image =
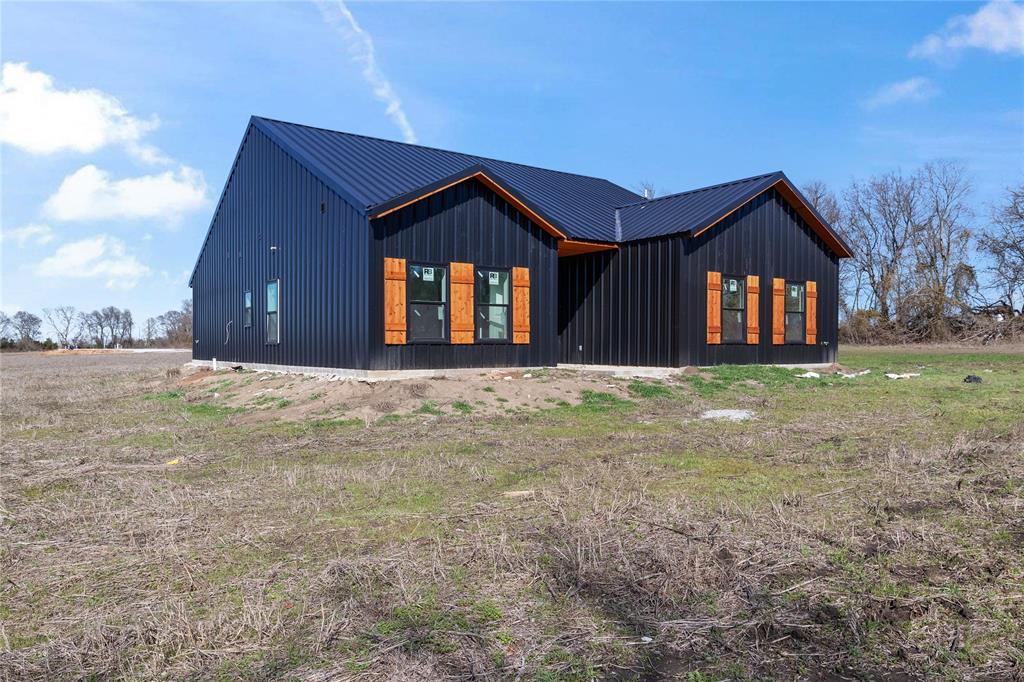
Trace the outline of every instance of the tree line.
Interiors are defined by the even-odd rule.
[[[69,348],[192,347],[192,301],[184,300],[180,308],[145,320],[141,328],[137,327],[130,310],[109,306],[89,312],[67,305],[43,309],[43,318],[28,311],[19,311],[12,315],[0,312],[0,347],[7,349],[29,350]],[[43,338],[44,321],[51,333]]]
[[[812,182],[801,189],[822,216],[845,236],[855,255],[839,262],[841,335],[843,340],[864,343],[964,340],[990,341],[1001,338],[1024,338],[1024,184],[1007,188],[997,203],[979,216],[971,207],[971,183],[963,165],[949,161],[933,161],[909,173],[895,171],[855,181],[838,193],[821,182]]]

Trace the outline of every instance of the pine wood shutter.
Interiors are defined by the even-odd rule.
[[[472,344],[474,340],[474,264],[466,263],[450,262],[451,302],[450,341],[453,344]]]
[[[512,276],[513,293],[512,302],[513,330],[513,344],[530,344],[530,284],[529,269],[524,267],[512,267]]]
[[[772,341],[774,345],[781,345],[785,343],[785,280],[780,278],[773,278],[772,319]]]
[[[406,260],[399,258],[384,258],[384,343],[391,345],[400,345],[406,343],[406,290],[407,285]]]
[[[721,321],[722,317],[721,306],[721,272],[709,271],[707,275],[707,344],[721,344]]]
[[[806,281],[806,308],[805,312],[806,328],[806,344],[811,345],[816,345],[817,319],[816,300],[817,298],[816,281]]]
[[[748,344],[758,345],[759,341],[759,276],[753,275],[747,275],[747,282],[746,306],[747,324],[746,335]]]

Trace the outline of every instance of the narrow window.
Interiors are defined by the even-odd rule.
[[[507,341],[509,337],[510,275],[508,270],[477,269],[475,281],[476,297],[476,335],[479,340]]]
[[[722,276],[721,305],[722,310],[721,339],[722,343],[746,343],[745,284],[745,278],[730,276]]]
[[[410,341],[445,341],[447,337],[448,273],[445,266],[410,265],[409,270],[409,321],[408,328]]]
[[[786,282],[785,301],[785,342],[804,344],[805,340],[805,283]]]
[[[243,300],[244,311],[243,316],[243,323],[245,328],[248,328],[252,326],[252,292],[249,290],[244,291]]]
[[[278,344],[280,339],[279,300],[279,280],[269,280],[266,285],[266,343],[271,344]]]

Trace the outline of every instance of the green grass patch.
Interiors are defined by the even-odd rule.
[[[622,398],[610,393],[588,390],[584,390],[581,394],[581,400],[580,404],[571,409],[583,412],[598,413],[602,413],[627,409],[634,407],[635,403],[629,400]]]
[[[473,406],[467,402],[463,401],[456,401],[452,403],[452,408],[463,414],[471,414],[474,410]]]
[[[419,407],[412,411],[413,414],[430,415],[438,416],[443,414],[434,401],[426,400]]]
[[[206,403],[185,404],[184,412],[190,416],[195,418],[215,420],[224,419],[230,416],[245,412],[244,408],[236,407],[219,406]]]
[[[181,390],[172,390],[163,392],[147,394],[143,396],[143,400],[165,402],[175,402],[184,398],[184,392]]]
[[[29,501],[37,501],[54,497],[77,489],[77,487],[72,481],[63,480],[48,483],[29,486],[21,489],[21,493],[24,498]]]
[[[672,397],[673,393],[671,388],[658,381],[646,382],[637,380],[630,383],[627,388],[632,396],[648,399]]]

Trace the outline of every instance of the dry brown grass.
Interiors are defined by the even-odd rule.
[[[874,367],[864,380],[797,380],[783,370],[730,368],[630,390],[628,382],[549,411],[485,416],[420,413],[370,424],[325,419],[278,422],[271,408],[235,411],[206,393],[211,377],[181,388],[182,377],[166,375],[185,358],[160,355],[3,358],[3,427],[0,673],[5,679],[153,678],[342,679],[874,679],[1012,679],[1021,675],[1024,610],[1024,452],[1024,359],[1013,356],[900,351],[844,355],[844,365]],[[737,405],[757,411],[760,419],[740,425],[696,421],[701,409]],[[922,371],[920,382],[890,382],[879,375],[885,369]],[[967,370],[983,374],[981,387],[960,383]]]

